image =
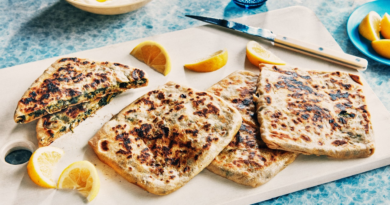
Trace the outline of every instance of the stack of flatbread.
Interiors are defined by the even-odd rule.
[[[306,71],[286,66],[260,65],[261,71],[259,75],[246,71],[234,72],[211,87],[205,93],[170,81],[159,89],[151,91],[130,104],[103,126],[89,142],[99,159],[110,166],[127,180],[154,194],[166,195],[180,188],[205,168],[221,176],[241,184],[256,187],[267,182],[295,160],[300,153],[306,154],[325,155],[337,158],[349,158],[368,157],[374,153],[373,131],[359,76],[341,72]]]
[[[38,146],[48,146],[56,139],[62,135],[72,130],[81,122],[101,108],[110,102],[113,97],[128,89],[147,86],[148,80],[146,73],[142,70],[118,63],[92,61],[92,60],[76,58],[62,58],[53,63],[30,87],[23,95],[17,106],[14,117],[15,122],[20,123],[27,123],[39,119],[36,130],[37,130]]]
[[[259,137],[259,126],[256,117],[256,109],[253,100],[253,95],[256,90],[256,84],[259,76],[249,71],[236,71],[208,89],[207,91],[220,97],[233,106],[238,109],[242,117],[243,122],[239,130],[233,139],[229,144],[213,161],[207,168],[209,170],[221,176],[241,184],[256,187],[267,182],[288,165],[294,161],[298,154],[279,150],[273,150],[266,147],[264,142]]]

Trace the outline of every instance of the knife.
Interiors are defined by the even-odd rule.
[[[366,70],[368,63],[366,59],[344,53],[344,52],[337,51],[319,46],[314,45],[303,41],[298,40],[282,35],[275,34],[270,30],[254,27],[249,26],[239,23],[222,19],[218,19],[206,17],[190,15],[185,15],[185,16],[209,23],[213,24],[258,37],[260,37],[266,40],[273,42],[275,46],[281,47],[287,49],[307,55],[315,57],[331,62],[345,66],[351,68],[359,70]]]

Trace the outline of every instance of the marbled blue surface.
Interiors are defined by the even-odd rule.
[[[71,6],[63,0],[0,0],[0,68],[3,68],[57,56],[159,34],[188,28],[203,24],[183,17],[186,14],[231,18],[241,17],[295,5],[306,6],[315,12],[318,17],[340,45],[345,52],[359,56],[364,57],[352,44],[347,37],[346,24],[349,15],[358,6],[368,2],[368,0],[269,0],[262,7],[251,10],[246,10],[237,6],[229,0],[154,0],[145,7],[131,13],[115,16],[103,16],[87,13]],[[388,166],[361,174],[293,193],[260,203],[261,204],[377,204],[390,204],[390,167]],[[386,107],[390,109],[390,79],[390,67],[368,59],[370,65],[368,70],[363,73],[370,85]]]

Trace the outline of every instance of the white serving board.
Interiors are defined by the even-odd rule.
[[[245,56],[245,48],[248,41],[260,39],[208,25],[141,39],[68,55],[104,61],[115,61],[144,69],[150,75],[150,83],[148,87],[129,91],[117,97],[93,117],[80,124],[73,133],[68,133],[51,145],[64,149],[65,155],[61,160],[55,173],[57,178],[62,170],[72,162],[82,160],[88,160],[95,164],[101,180],[100,194],[89,204],[245,204],[253,203],[345,177],[390,164],[390,151],[387,147],[390,143],[390,134],[387,129],[390,124],[390,114],[365,82],[365,90],[376,136],[376,153],[367,159],[339,160],[322,157],[302,155],[293,163],[265,185],[255,188],[243,186],[204,170],[186,185],[175,192],[166,196],[156,196],[126,181],[105,164],[99,161],[87,142],[105,122],[124,107],[143,94],[171,80],[202,90],[207,88],[234,71],[243,69],[258,72],[258,68],[250,64]],[[0,122],[0,153],[2,158],[0,162],[0,204],[80,204],[85,203],[82,198],[74,192],[70,192],[40,188],[31,181],[26,171],[26,165],[9,165],[3,160],[9,144],[18,141],[37,143],[35,129],[36,122],[18,126],[13,120],[14,109],[21,96],[30,85],[57,57],[0,70]],[[270,29],[277,33],[286,35],[325,47],[341,50],[330,34],[316,17],[313,12],[303,7],[292,7],[237,19],[238,22]],[[172,72],[166,77],[156,72],[128,54],[136,45],[146,39],[157,41],[165,46],[171,57],[172,63]],[[351,72],[355,71],[292,52],[272,47],[269,43],[261,42],[264,46],[289,63],[295,65],[311,69],[324,70],[339,70]],[[229,51],[229,59],[227,65],[220,70],[210,73],[194,73],[183,68],[184,64],[206,56],[224,47]]]

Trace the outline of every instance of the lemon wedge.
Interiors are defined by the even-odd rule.
[[[386,58],[390,59],[390,39],[384,39],[382,40],[377,40],[372,42],[372,46],[375,51],[380,55]]]
[[[249,41],[246,48],[246,54],[248,59],[253,65],[258,66],[259,66],[260,63],[272,64],[279,65],[283,65],[287,64],[271,52],[262,47],[260,44],[254,41]]]
[[[220,50],[214,53],[208,57],[197,61],[195,63],[185,64],[184,67],[190,70],[192,70],[198,72],[211,72],[219,69],[226,65],[228,58],[228,53],[226,49],[222,50]]]
[[[99,191],[100,187],[100,181],[96,169],[94,165],[87,161],[79,161],[73,163],[66,168],[62,173],[58,181],[58,189],[75,189],[82,195],[87,198],[89,202],[93,200],[97,195]]]
[[[376,11],[371,11],[361,22],[358,29],[360,34],[367,39],[371,41],[378,40],[380,39],[380,34],[379,36],[380,28],[381,18],[378,13],[374,12]]]
[[[137,45],[130,53],[133,56],[144,63],[153,68],[157,71],[161,73],[165,76],[171,71],[171,63],[170,58],[167,52],[163,46],[156,42],[152,41],[144,41]]]
[[[381,29],[380,31],[383,37],[387,39],[390,39],[390,16],[386,13],[385,13],[381,21],[380,27],[381,25]]]
[[[64,153],[64,151],[58,148],[52,147],[41,147],[34,152],[31,157],[28,163],[27,168],[28,174],[33,182],[38,185],[43,187],[50,188],[55,188],[56,185],[53,179],[53,171],[58,161],[60,160]]]

